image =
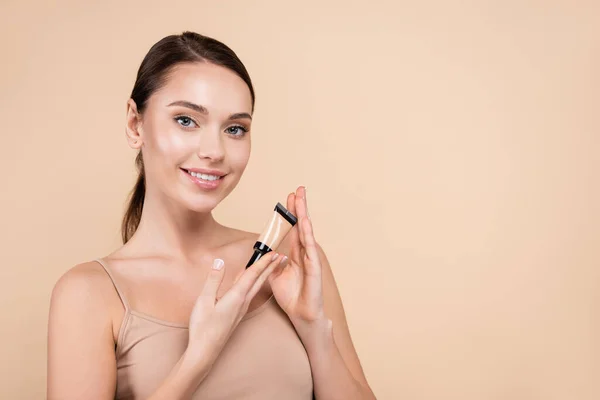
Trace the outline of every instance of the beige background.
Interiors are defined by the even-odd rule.
[[[369,380],[379,399],[497,399],[590,400],[600,398],[600,189],[599,87],[600,55],[600,3],[577,1],[382,2],[182,1],[40,2],[3,0],[0,10],[0,114],[1,220],[2,225],[0,399],[42,399],[45,392],[46,328],[49,297],[54,281],[70,266],[104,255],[119,245],[119,225],[125,199],[134,179],[133,154],[124,138],[125,104],[144,53],[161,37],[188,29],[213,36],[230,45],[247,65],[258,91],[252,159],[240,186],[215,212],[222,222],[253,231],[260,230],[273,205],[299,184],[307,185],[317,237],[328,254],[341,290],[355,343]]]

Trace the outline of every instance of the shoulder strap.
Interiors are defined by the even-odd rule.
[[[95,261],[99,263],[103,268],[109,277],[118,295],[122,302],[125,309],[125,311],[129,311],[129,305],[125,296],[123,292],[120,288],[117,282],[114,278],[114,276],[106,264],[102,259],[97,259],[93,261]]]

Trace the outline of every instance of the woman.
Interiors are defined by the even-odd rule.
[[[246,167],[250,153],[250,135],[255,93],[247,71],[233,51],[220,42],[193,32],[163,38],[152,47],[141,64],[127,108],[126,135],[130,147],[139,150],[136,163],[140,172],[122,225],[123,246],[106,257],[72,267],[56,283],[52,295],[49,319],[48,356],[48,399],[56,399],[291,399],[352,399],[374,399],[351,340],[338,291],[325,255],[315,241],[308,213],[305,188],[301,187],[287,196],[287,207],[299,220],[275,255],[266,255],[248,269],[244,269],[258,235],[219,225],[211,211],[234,189]]]

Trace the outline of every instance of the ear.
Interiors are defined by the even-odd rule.
[[[133,99],[129,99],[127,102],[126,127],[126,135],[128,143],[130,147],[137,150],[141,148],[143,141],[141,127],[141,116],[137,110],[137,106]]]

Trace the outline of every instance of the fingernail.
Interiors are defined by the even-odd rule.
[[[272,256],[272,261],[275,261],[279,255],[278,253],[274,253],[273,258]]]
[[[222,269],[224,265],[224,261],[221,259],[215,259],[213,263],[213,269],[217,270],[221,270]]]
[[[287,256],[284,256],[280,262],[281,265],[283,265],[287,262],[288,258]]]

